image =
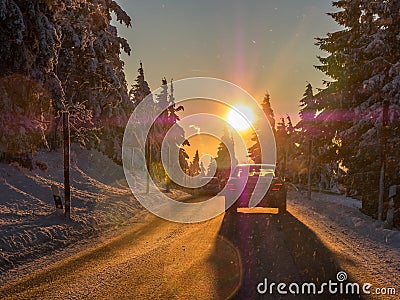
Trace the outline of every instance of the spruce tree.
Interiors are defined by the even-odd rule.
[[[301,108],[299,113],[300,119],[300,120],[296,127],[302,129],[302,132],[306,133],[307,132],[311,132],[316,114],[317,112],[316,104],[312,86],[310,83],[308,83],[302,99],[300,101],[300,106]]]
[[[262,104],[261,104],[263,111],[269,122],[273,131],[274,133],[276,129],[275,126],[275,118],[274,114],[270,101],[271,96],[270,95],[268,91],[265,94]]]
[[[215,176],[219,178],[220,182],[224,182],[229,176],[231,169],[237,165],[237,160],[235,156],[234,145],[234,141],[229,131],[225,126],[221,140],[221,141],[218,147],[217,156],[216,155],[215,160],[217,167]]]
[[[274,113],[270,102],[270,95],[268,91],[267,91],[264,97],[263,101],[261,105],[266,118],[267,118],[274,134],[276,134],[275,121]],[[256,134],[254,133],[251,139],[254,143],[252,146],[247,149],[248,150],[249,156],[254,163],[261,163],[261,150],[259,142]],[[257,128],[259,130],[263,130],[265,129]],[[257,124],[254,125],[257,127]]]
[[[179,150],[179,165],[183,173],[187,174],[189,171],[189,165],[187,160],[189,159],[189,156],[186,151],[183,147],[180,147]]]
[[[50,119],[44,121],[52,129],[45,133],[53,148],[57,146],[57,127],[60,123],[59,114],[61,110],[80,110],[83,114],[78,117],[87,116],[92,120],[84,126],[102,128],[100,135],[92,137],[91,144],[96,144],[104,152],[117,161],[120,161],[123,130],[130,111],[130,106],[123,69],[123,63],[120,58],[121,49],[129,54],[131,50],[126,40],[118,36],[116,28],[111,25],[111,13],[115,14],[118,21],[130,27],[131,19],[115,1],[79,1],[75,0],[66,2],[58,1],[22,1],[10,0],[0,4],[0,35],[2,42],[0,46],[0,53],[2,60],[1,76],[17,73],[32,79],[41,85],[45,92],[37,94],[44,101],[50,97],[53,110]],[[20,85],[30,84],[29,80],[23,80]],[[97,144],[99,136],[103,140]],[[72,124],[72,130],[78,124]]]
[[[171,155],[177,152],[179,164],[171,165],[167,168],[172,172],[178,171],[176,168],[180,168],[184,171],[188,169],[186,159],[188,158],[184,146],[190,146],[190,144],[185,137],[185,132],[183,128],[177,124],[180,119],[177,113],[185,108],[181,106],[176,107],[174,97],[173,81],[169,86],[170,93],[168,93],[168,84],[166,78],[163,77],[160,93],[156,95],[155,104],[157,111],[162,111],[154,121],[150,129],[147,139],[149,156],[151,157],[151,164],[155,166],[160,174],[165,173],[165,169],[161,163],[161,152],[164,144],[164,151],[168,151],[162,154],[167,155],[172,159]],[[158,177],[162,177],[159,173]]]
[[[309,158],[309,153],[310,142],[312,145],[312,150],[316,148],[318,137],[318,128],[316,123],[317,107],[316,103],[316,99],[314,95],[313,89],[311,84],[307,82],[306,88],[302,98],[300,100],[300,108],[299,115],[300,119],[296,126],[297,133],[296,138],[299,148],[297,160],[302,160],[307,161]],[[285,165],[287,165],[287,154],[286,156]],[[287,146],[284,150],[288,151]],[[313,169],[313,173],[315,173],[315,169]],[[303,163],[302,168],[305,167]],[[312,152],[315,154],[315,151]]]
[[[385,146],[380,141],[383,133],[390,135],[395,132],[398,127],[398,118],[389,118],[388,130],[382,130],[382,110],[384,100],[389,101],[389,115],[395,115],[399,109],[398,96],[398,69],[399,59],[398,42],[395,37],[399,35],[399,1],[385,1],[379,2],[373,1],[350,0],[333,2],[340,11],[330,14],[344,29],[334,33],[329,33],[326,38],[318,39],[317,46],[329,53],[328,57],[319,59],[323,65],[316,67],[335,80],[327,84],[327,88],[319,93],[318,97],[321,111],[317,119],[324,133],[325,147],[333,150],[336,146],[337,161],[347,168],[346,182],[349,189],[353,189],[363,201],[363,209],[368,213],[376,216],[379,185],[379,178],[382,161],[381,148]],[[387,139],[387,147],[398,148],[398,139],[393,136]],[[394,158],[392,168],[398,169],[398,159]]]
[[[162,81],[160,94],[156,95],[156,106],[163,109],[161,113],[154,122],[151,130],[153,134],[152,154],[153,162],[161,162],[161,147],[169,127],[168,100],[168,89],[167,80],[163,77]]]
[[[277,171],[281,177],[285,176],[286,162],[287,145],[289,142],[289,138],[285,118],[281,117],[279,122],[277,123],[277,127],[275,137],[276,142],[277,146]]]
[[[196,150],[195,154],[189,168],[190,176],[196,176],[200,174],[201,172],[200,164],[200,160],[198,150]]]
[[[211,158],[210,164],[208,165],[207,172],[207,176],[211,177],[215,176],[215,175],[217,168],[217,164],[215,158]]]
[[[124,62],[120,59],[121,50],[130,55],[131,50],[127,41],[119,36],[116,27],[111,24],[113,13],[116,17],[117,21],[129,27],[131,26],[131,20],[127,13],[114,1],[101,0],[97,1],[72,1],[67,3],[65,8],[57,12],[56,19],[62,32],[62,36],[57,65],[54,71],[62,84],[65,100],[68,104],[83,103],[88,110],[92,111],[93,119],[93,125],[101,129],[97,138],[92,140],[92,144],[117,162],[121,162],[121,149],[123,133],[129,116],[132,110],[132,104],[129,98],[124,71]]]
[[[131,89],[129,92],[129,97],[133,104],[133,108],[137,107],[143,100],[145,98],[152,93],[149,86],[146,80],[145,79],[143,66],[141,61],[140,66],[138,70],[138,75],[135,81],[135,84],[133,84]]]

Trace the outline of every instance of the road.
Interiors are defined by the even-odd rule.
[[[268,283],[314,282],[319,284],[331,280],[335,280],[339,269],[335,256],[320,240],[314,233],[289,211],[285,216],[267,213],[241,213],[236,220],[226,215],[221,215],[211,220],[195,224],[182,224],[166,221],[152,215],[120,236],[103,244],[96,248],[88,250],[32,275],[0,290],[0,296],[5,299],[229,299],[286,299],[287,297],[279,295],[276,289],[270,294],[261,295],[257,290],[257,286],[266,279]],[[329,295],[323,299],[352,299],[348,296],[337,296]],[[310,299],[310,296],[297,296],[296,299]]]

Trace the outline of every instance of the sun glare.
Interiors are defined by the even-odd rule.
[[[250,128],[255,119],[254,114],[250,107],[249,107],[245,105],[238,105],[233,108],[230,109],[227,115],[227,120],[230,125],[235,129],[240,131],[244,131]]]

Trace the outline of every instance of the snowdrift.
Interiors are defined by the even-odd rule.
[[[96,151],[83,150],[73,144],[71,151],[71,190],[72,200],[71,221],[66,221],[61,211],[57,211],[52,196],[51,185],[57,185],[63,196],[63,157],[62,152],[41,152],[34,156],[35,169],[31,171],[15,165],[0,164],[0,272],[13,268],[19,262],[32,258],[36,258],[50,251],[73,243],[86,238],[96,233],[106,231],[128,222],[143,209],[133,196],[126,183],[122,168],[102,154]]]

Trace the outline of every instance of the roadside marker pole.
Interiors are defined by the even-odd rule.
[[[71,201],[70,186],[70,139],[69,118],[69,114],[66,110],[62,113],[63,119],[63,143],[64,165],[64,188],[65,208],[64,215],[67,220],[70,220]]]

